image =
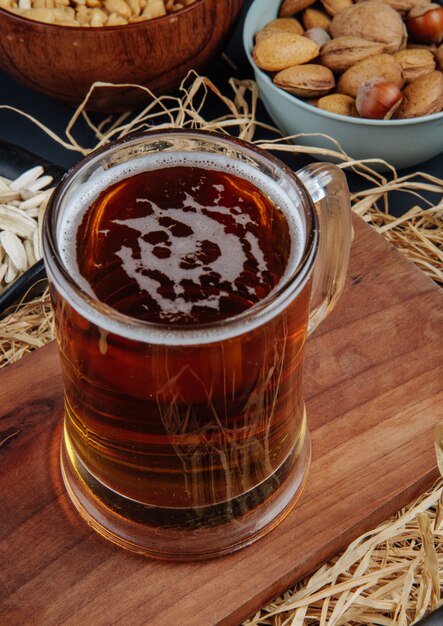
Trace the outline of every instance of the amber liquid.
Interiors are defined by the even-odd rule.
[[[218,341],[187,346],[166,346],[143,342],[103,330],[75,310],[53,290],[66,393],[66,438],[68,447],[80,461],[78,471],[89,477],[89,485],[108,505],[127,517],[155,525],[187,528],[221,524],[258,506],[280,487],[296,462],[304,435],[301,371],[308,315],[309,284],[284,311],[254,330]],[[86,213],[77,233],[77,261],[80,273],[97,298],[125,315],[168,327],[191,328],[237,316],[267,296],[285,272],[291,249],[291,232],[284,214],[254,185],[231,174],[192,167],[173,167],[137,174],[104,190]]]

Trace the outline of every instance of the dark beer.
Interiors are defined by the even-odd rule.
[[[102,192],[86,213],[77,232],[76,252],[79,271],[100,301],[131,317],[155,323],[181,325],[203,324],[233,317],[264,298],[277,284],[285,272],[290,257],[291,239],[288,223],[284,215],[255,185],[232,174],[195,167],[176,166],[139,173],[116,183]]]
[[[135,173],[105,186],[77,222],[66,227],[65,240],[75,242],[75,258],[65,245],[65,261],[86,293],[97,302],[98,316],[86,313],[52,289],[65,384],[66,411],[65,436],[68,453],[83,481],[109,508],[130,519],[159,528],[182,529],[187,532],[241,518],[273,496],[301,461],[300,476],[305,471],[306,459],[300,460],[306,437],[301,381],[301,372],[309,308],[309,283],[277,314],[262,315],[260,323],[251,323],[244,315],[266,305],[301,255],[302,229],[255,184],[231,171],[194,165],[177,164]],[[100,322],[104,307],[116,312],[116,326]]]

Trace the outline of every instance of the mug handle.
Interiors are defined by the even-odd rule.
[[[334,165],[326,163],[314,163],[295,173],[302,182],[310,195],[318,216],[319,228],[319,247],[314,269],[312,292],[312,306],[308,326],[308,334],[311,334],[333,309],[343,290],[344,286],[349,259],[352,236],[352,224],[349,191],[345,175],[341,169]]]

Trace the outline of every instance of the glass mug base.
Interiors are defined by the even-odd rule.
[[[75,507],[86,522],[103,537],[125,549],[158,559],[179,561],[208,559],[233,552],[258,540],[276,527],[290,512],[300,497],[307,479],[311,457],[311,440],[306,424],[306,413],[299,438],[295,447],[280,467],[269,478],[246,493],[231,501],[198,509],[179,509],[152,507],[129,499],[114,492],[97,480],[82,463],[70,441],[69,434],[64,430],[61,445],[61,470],[66,489]]]

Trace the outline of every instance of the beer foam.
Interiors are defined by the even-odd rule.
[[[161,309],[160,317],[172,321],[174,315],[191,315],[195,304],[182,296],[184,289],[181,285],[182,280],[191,280],[198,285],[202,277],[215,273],[223,280],[232,284],[240,277],[247,259],[241,243],[237,236],[225,232],[224,226],[210,216],[212,206],[202,205],[186,194],[184,209],[169,208],[165,210],[154,203],[150,202],[153,213],[141,218],[114,220],[115,223],[131,228],[139,233],[138,242],[141,257],[134,258],[132,249],[124,246],[116,253],[122,261],[123,268],[129,277],[135,279],[140,289],[148,292]],[[160,224],[163,217],[168,217],[189,227],[191,232],[164,250],[168,256],[158,257],[155,252],[158,246],[145,241],[143,237],[151,232],[164,232],[169,238],[172,234]],[[157,270],[168,277],[174,277],[174,287],[175,299],[166,298],[162,295],[160,282],[149,275],[145,270]],[[219,254],[214,261],[198,262],[196,255],[200,251],[199,246],[206,238],[218,247]],[[198,305],[219,309],[221,297],[229,296],[229,292],[222,289],[218,293],[198,300]],[[253,242],[254,249],[260,252],[256,261],[263,257],[255,237],[250,232],[250,238]],[[231,215],[231,211],[227,211],[236,222],[241,216]],[[216,213],[223,213],[226,209],[219,207]],[[187,259],[192,260],[191,268],[186,262]],[[187,211],[191,207],[193,212]],[[266,264],[261,270],[266,269]]]
[[[204,238],[216,244],[220,250],[220,255],[210,263],[210,270],[218,273],[225,281],[234,282],[243,268],[246,260],[245,253],[238,238],[225,232],[223,225],[210,217],[211,207],[218,213],[227,212],[239,224],[246,226],[251,220],[249,215],[241,213],[241,207],[226,208],[218,204],[224,187],[221,185],[213,206],[202,207],[196,200],[187,194],[184,206],[192,211],[170,208],[165,211],[149,200],[140,197],[137,201],[150,203],[154,213],[144,217],[114,221],[139,231],[140,259],[134,259],[130,248],[123,246],[117,253],[127,274],[136,280],[140,288],[148,291],[167,315],[175,312],[190,313],[193,303],[181,298],[179,281],[184,278],[198,281],[205,269],[200,265],[183,270],[179,263],[188,250],[181,249],[178,256],[171,247],[169,257],[160,259],[153,254],[152,247],[143,239],[143,235],[159,229],[159,219],[165,215],[192,227],[193,235],[184,239],[181,245],[188,246],[190,254],[195,251],[198,241]],[[277,286],[270,292],[270,296],[293,271],[300,261],[305,237],[303,223],[297,208],[302,201],[295,190],[286,190],[250,164],[218,155],[202,153],[174,152],[145,156],[105,169],[101,167],[65,199],[66,207],[58,225],[57,240],[61,242],[60,253],[63,264],[84,291],[97,300],[89,284],[80,274],[76,258],[76,235],[85,212],[103,190],[123,179],[142,172],[174,166],[197,167],[233,174],[249,181],[261,190],[285,214],[291,234],[291,254],[286,271]],[[157,343],[169,343],[180,345],[209,342],[237,335],[252,327],[247,321],[235,323],[235,318],[226,319],[204,332],[189,325],[186,330],[164,325],[151,325],[123,316],[125,321],[117,321],[98,313],[93,307],[81,305],[83,314],[100,327],[117,334],[123,334],[130,338]],[[159,284],[143,271],[146,265],[176,278],[176,300],[163,298],[158,289]],[[257,265],[259,275],[266,270],[266,263],[258,242],[252,232],[248,232],[245,236]],[[207,296],[203,301],[198,304],[218,309],[220,299],[225,293]],[[77,310],[79,306],[68,293],[64,295]],[[279,312],[270,309],[269,318]],[[247,311],[253,312],[254,306]]]

